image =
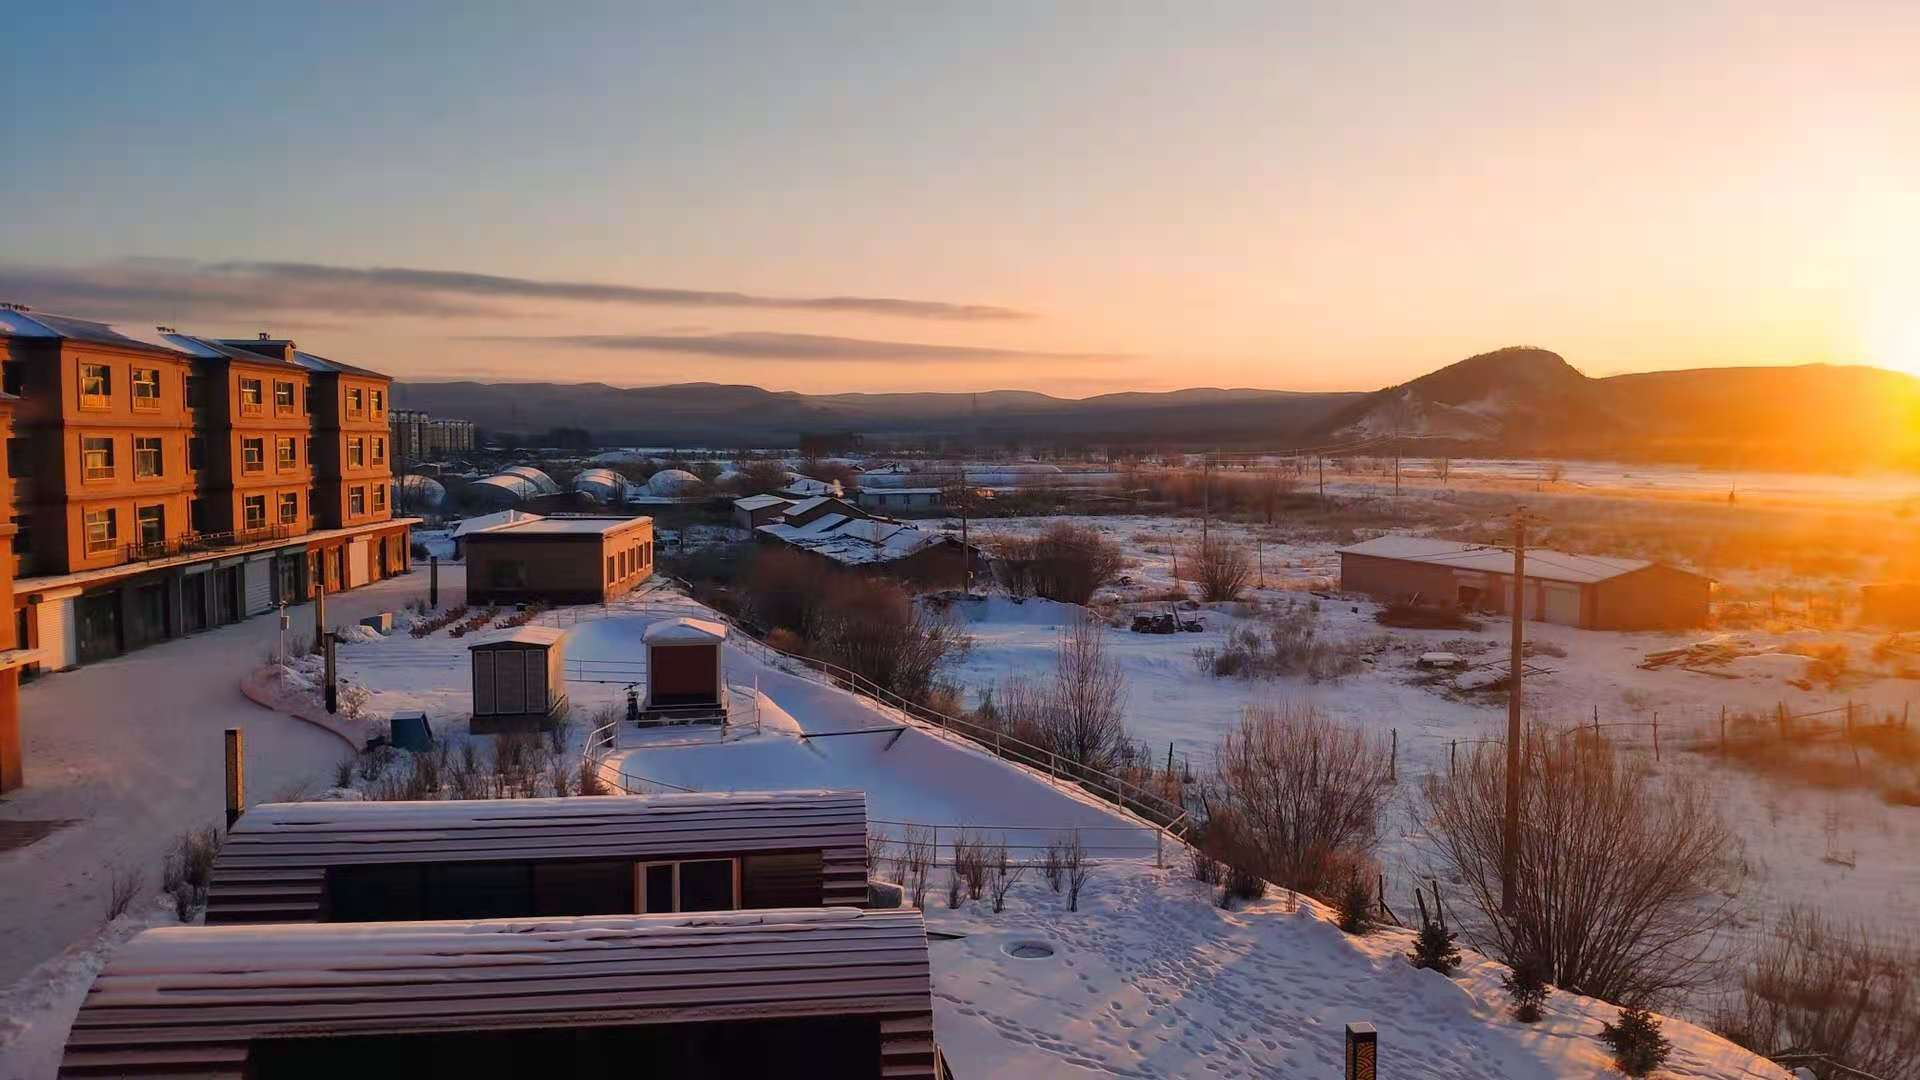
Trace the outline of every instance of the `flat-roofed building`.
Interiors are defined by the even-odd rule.
[[[523,519],[463,535],[461,543],[467,565],[467,596],[472,603],[516,603],[538,601],[557,603],[597,603],[625,594],[652,575],[654,558],[652,517],[554,516]]]

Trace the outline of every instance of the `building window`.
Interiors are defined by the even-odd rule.
[[[159,478],[163,472],[163,443],[160,437],[137,436],[132,439],[135,458],[135,478],[140,479]]]
[[[617,580],[617,573],[616,560],[614,556],[609,555],[606,559],[606,580],[610,583]]]
[[[289,437],[276,437],[276,448],[277,468],[284,470],[294,468],[297,464],[295,438]]]
[[[736,859],[714,859],[639,864],[637,871],[640,877],[639,906],[641,913],[725,911],[737,909],[739,904],[739,878]]]
[[[188,440],[188,463],[189,471],[198,471],[204,467],[204,442],[202,436],[190,436]]]
[[[159,547],[165,541],[164,507],[159,504],[139,507],[136,511],[136,526],[138,543],[145,548]]]
[[[295,386],[292,382],[274,381],[274,402],[276,415],[291,416],[295,414]]]
[[[264,437],[245,437],[242,441],[242,468],[244,473],[256,473],[263,472],[265,458]]]
[[[279,516],[280,523],[292,525],[297,522],[299,514],[298,497],[297,493],[285,493],[278,496]]]
[[[387,485],[381,484],[374,487],[372,492],[373,498],[373,508],[376,513],[386,512],[387,508]]]
[[[310,470],[314,465],[314,458],[313,453],[314,445],[314,441],[312,437],[306,437],[304,441],[305,459]]]
[[[366,490],[364,486],[356,485],[349,490],[349,516],[359,516],[365,514],[366,504]]]
[[[12,437],[7,439],[6,448],[8,462],[7,467],[7,475],[12,478],[26,477],[32,475],[28,465],[30,441],[25,437]]]
[[[262,380],[255,378],[242,378],[239,384],[242,415],[258,415],[262,413],[264,406],[263,385]]]
[[[83,470],[83,479],[90,480],[110,479],[115,475],[114,449],[112,437],[90,436],[82,438]]]
[[[315,387],[310,383],[305,387],[304,396],[305,412],[309,415],[313,414],[315,410]]]
[[[160,406],[160,373],[158,369],[134,368],[131,373],[132,407],[139,411],[157,411]]]
[[[202,376],[188,374],[184,379],[184,404],[190,410],[196,410],[204,408],[206,379]]]
[[[110,368],[105,364],[81,364],[81,404],[82,408],[103,409],[108,408],[111,389]]]
[[[266,526],[266,495],[248,495],[243,497],[243,517],[245,530],[252,531],[262,529]]]
[[[24,362],[16,361],[6,361],[0,364],[0,390],[15,396],[24,396],[26,389],[26,366]]]
[[[363,393],[362,389],[357,387],[350,387],[347,391],[347,407],[349,416],[357,418],[362,416],[364,412]]]
[[[86,553],[90,555],[111,551],[117,546],[117,515],[114,509],[86,510],[84,518]]]
[[[384,437],[377,436],[372,438],[373,461],[374,465],[384,465],[386,461],[386,441]]]
[[[375,389],[370,391],[371,416],[378,419],[384,412],[384,395],[382,390]]]
[[[32,543],[31,518],[22,518],[16,524],[16,530],[12,538],[11,550],[14,555],[30,560],[32,553]]]
[[[348,443],[348,466],[352,468],[361,468],[365,466],[366,446],[365,436],[351,436]]]

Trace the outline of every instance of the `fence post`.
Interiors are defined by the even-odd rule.
[[[1389,777],[1391,782],[1397,782],[1397,728],[1391,730],[1391,744]]]
[[[226,824],[229,832],[244,810],[244,779],[243,734],[241,728],[227,728],[224,733]]]
[[[1454,773],[1456,768],[1457,746],[1457,739],[1450,740],[1449,761],[1449,771],[1450,777]]]
[[[1726,748],[1727,726],[1727,707],[1723,704],[1720,711],[1720,748],[1724,755]]]
[[[1377,1080],[1377,1032],[1375,1026],[1368,1022],[1348,1023],[1345,1030],[1345,1080]]]
[[[1652,723],[1653,741],[1653,746],[1657,763],[1660,759],[1659,730],[1659,725],[1657,717],[1657,713],[1655,713],[1655,718]]]
[[[1160,826],[1156,832],[1156,868],[1165,869],[1164,852],[1166,830],[1164,826]]]

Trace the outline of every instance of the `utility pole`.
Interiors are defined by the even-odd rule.
[[[1203,552],[1208,545],[1210,521],[1210,476],[1212,465],[1212,454],[1203,454],[1203,512],[1202,545]]]
[[[1323,503],[1325,499],[1324,472],[1324,455],[1317,455],[1318,475],[1318,496]]]
[[[1505,815],[1502,844],[1502,913],[1512,914],[1515,904],[1523,762],[1522,741],[1523,682],[1526,596],[1525,563],[1526,529],[1533,519],[1522,507],[1513,516],[1514,544],[1513,583],[1509,609],[1512,624],[1509,689]]]

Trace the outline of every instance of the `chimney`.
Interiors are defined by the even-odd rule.
[[[158,333],[169,335],[177,333],[175,328],[158,324],[155,328]]]
[[[265,331],[260,331],[257,338],[261,341],[268,341],[272,340],[270,334]]]
[[[28,305],[22,303],[12,302],[0,302],[0,309],[10,310],[21,313],[27,313],[31,310]]]

